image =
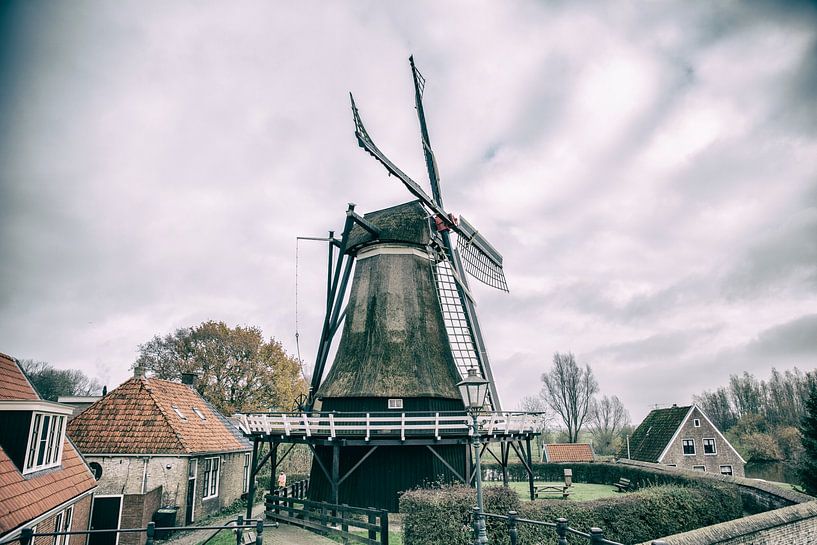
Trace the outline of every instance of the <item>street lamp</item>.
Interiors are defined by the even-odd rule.
[[[476,368],[470,368],[466,378],[457,384],[466,409],[472,418],[472,443],[476,466],[476,478],[477,506],[475,510],[475,516],[476,536],[475,545],[485,545],[488,541],[485,526],[485,521],[483,513],[483,506],[480,458],[480,440],[478,426],[478,415],[484,404],[489,382],[478,375]]]

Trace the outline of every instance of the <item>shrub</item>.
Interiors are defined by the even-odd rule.
[[[572,502],[560,500],[543,500],[521,503],[512,491],[499,487],[486,488],[485,501],[487,512],[503,514],[512,509],[517,510],[522,518],[551,522],[560,517],[565,517],[571,527],[585,531],[593,526],[602,527],[606,538],[626,543],[640,542],[740,517],[742,513],[740,501],[736,490],[721,483],[710,483],[706,485],[670,486],[648,486],[639,491],[587,502]],[[401,499],[400,509],[403,514],[404,544],[409,545],[468,545],[473,540],[469,512],[475,500],[474,490],[457,485],[430,490],[417,490],[406,493]],[[556,542],[553,528],[519,524],[520,545]],[[488,519],[488,531],[492,543],[504,543],[509,539],[505,522]]]
[[[476,503],[476,494],[474,489],[460,485],[444,485],[438,488],[410,490],[403,494],[400,499],[400,511],[403,516],[403,542],[408,545],[431,545],[435,544],[456,545],[470,545],[473,541],[471,518],[472,509]],[[512,490],[501,487],[488,487],[483,490],[483,499],[486,512],[503,514],[511,510],[518,510],[520,503],[518,495]],[[491,536],[504,530],[501,521],[488,520],[487,530]]]

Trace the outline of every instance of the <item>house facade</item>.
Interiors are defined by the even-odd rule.
[[[113,520],[117,511],[146,523],[161,506],[164,519],[157,519],[159,525],[185,525],[229,506],[247,492],[251,445],[229,421],[199,395],[191,385],[135,376],[112,391],[78,415],[68,424],[68,434],[74,440],[98,478],[97,497],[107,504],[98,517]],[[119,545],[128,545],[135,540],[126,535],[119,538]]]
[[[670,408],[653,410],[637,428],[629,439],[629,454],[626,445],[619,456],[631,459],[657,463],[680,468],[744,477],[744,469],[745,461],[726,439],[701,409],[695,405],[680,407],[674,405]]]
[[[0,543],[16,542],[24,528],[32,529],[36,533],[63,531],[83,531],[88,529],[96,482],[89,468],[65,433],[66,423],[73,409],[67,406],[42,400],[13,357],[0,354],[0,445]],[[82,535],[56,537],[48,536],[35,537],[36,545],[84,545],[87,539]]]

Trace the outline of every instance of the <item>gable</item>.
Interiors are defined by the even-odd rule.
[[[692,406],[679,407],[675,406],[670,408],[652,410],[633,433],[629,440],[629,458],[635,460],[658,463],[660,459],[673,438],[690,412]],[[620,457],[627,458],[626,444],[620,453]]]

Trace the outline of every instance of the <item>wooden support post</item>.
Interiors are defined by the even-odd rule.
[[[535,497],[534,478],[532,468],[532,463],[531,442],[529,436],[526,440],[526,454],[528,470],[528,475],[530,499],[534,501]]]
[[[246,516],[248,519],[252,518],[252,511],[255,497],[256,487],[256,483],[255,485],[257,471],[256,467],[257,463],[259,446],[259,437],[253,437],[253,450],[251,460],[249,478],[249,486],[247,500],[247,507]]]
[[[508,458],[510,449],[507,443],[503,441],[500,443],[501,449],[501,461],[503,484],[505,488],[509,487],[508,476]]]
[[[339,478],[340,466],[339,462],[340,452],[340,447],[336,444],[332,446],[333,453],[332,466],[332,476],[331,481],[333,496],[333,504],[339,504]]]
[[[387,510],[382,510],[380,514],[380,523],[381,545],[389,545],[389,514]]]
[[[377,517],[374,512],[375,508],[369,506],[368,521],[368,525],[374,526],[377,521]],[[372,528],[368,528],[368,540],[375,541],[377,537],[377,531]]]
[[[348,537],[348,532],[349,528],[347,520],[346,521],[348,504],[342,504],[340,511],[341,521],[341,529],[343,533],[342,539],[343,545],[348,545],[349,541]]]

